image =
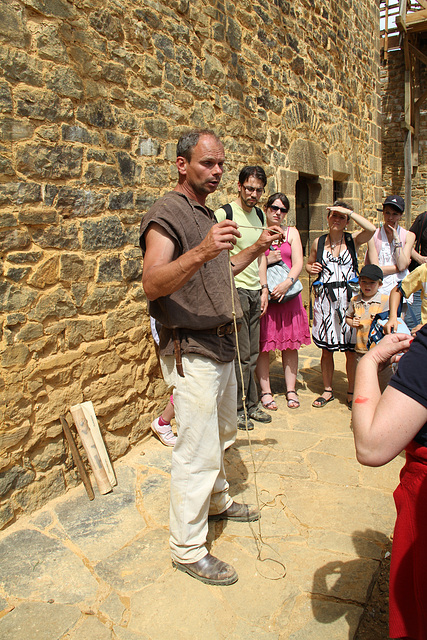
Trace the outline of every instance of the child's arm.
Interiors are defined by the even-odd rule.
[[[402,297],[402,294],[397,284],[393,289],[390,294],[389,301],[389,321],[385,324],[384,329],[385,335],[396,331],[398,326],[397,315],[398,307]]]
[[[360,323],[360,319],[356,314],[353,302],[353,299],[352,299],[347,310],[345,319],[347,325],[354,328],[354,327],[358,327]]]
[[[360,318],[356,315],[352,317],[348,316],[346,316],[346,322],[350,327],[357,328],[360,324]]]

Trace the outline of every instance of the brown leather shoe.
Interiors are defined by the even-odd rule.
[[[238,575],[234,568],[230,565],[207,553],[202,559],[197,562],[188,564],[180,563],[174,560],[172,562],[173,566],[193,577],[207,584],[223,586],[234,584],[238,579]]]
[[[257,507],[250,505],[233,502],[229,508],[218,514],[209,515],[208,519],[212,521],[216,521],[225,519],[243,522],[250,522],[259,520],[260,516],[260,513]]]

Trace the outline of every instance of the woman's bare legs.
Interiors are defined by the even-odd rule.
[[[334,357],[333,352],[326,349],[322,349],[321,362],[321,367],[324,389],[324,390],[320,397],[327,401],[331,399],[333,395],[332,384],[334,369]],[[320,407],[324,404],[316,401],[313,402],[313,406]]]
[[[297,408],[300,404],[295,390],[296,386],[296,381],[298,369],[298,351],[294,349],[287,349],[282,351],[282,362],[284,373],[286,388],[286,396],[288,403],[288,407],[293,408]]]
[[[269,371],[269,352],[265,351],[259,353],[256,368],[256,373],[261,389],[261,402],[266,409],[276,410],[277,406],[273,398],[271,391]]]

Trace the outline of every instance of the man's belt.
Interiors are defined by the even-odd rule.
[[[235,330],[235,326],[233,321],[231,321],[210,329],[192,329],[180,328],[172,329],[172,333],[174,346],[174,352],[178,374],[182,377],[184,377],[184,372],[183,372],[181,351],[180,338],[180,333],[214,335],[221,337],[234,334]],[[237,331],[239,332],[241,328],[241,324],[237,324]]]
[[[179,331],[190,334],[197,334],[216,335],[222,337],[228,335],[232,335],[235,331],[234,321],[230,321],[216,327],[208,329],[194,329],[180,328]],[[240,331],[241,324],[237,324],[237,331]]]

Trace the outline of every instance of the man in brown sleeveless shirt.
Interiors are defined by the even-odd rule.
[[[170,543],[173,562],[175,567],[208,584],[230,585],[238,579],[233,567],[210,555],[205,547],[208,528],[208,518],[253,521],[260,517],[258,510],[248,505],[235,503],[230,496],[224,468],[224,451],[234,442],[236,434],[236,382],[234,366],[235,348],[234,313],[239,320],[241,309],[229,268],[228,253],[240,235],[235,221],[224,221],[216,225],[212,210],[205,206],[206,197],[217,189],[223,173],[224,147],[213,131],[195,130],[183,135],[177,145],[177,165],[179,179],[175,189],[158,200],[144,217],[141,226],[140,244],[144,254],[143,287],[150,302],[149,313],[163,324],[160,336],[160,351],[162,370],[166,383],[174,388],[174,401],[178,431],[178,438],[172,453],[170,526]],[[257,243],[241,253],[234,259],[233,272],[239,272],[266,249],[281,234],[264,231]]]

